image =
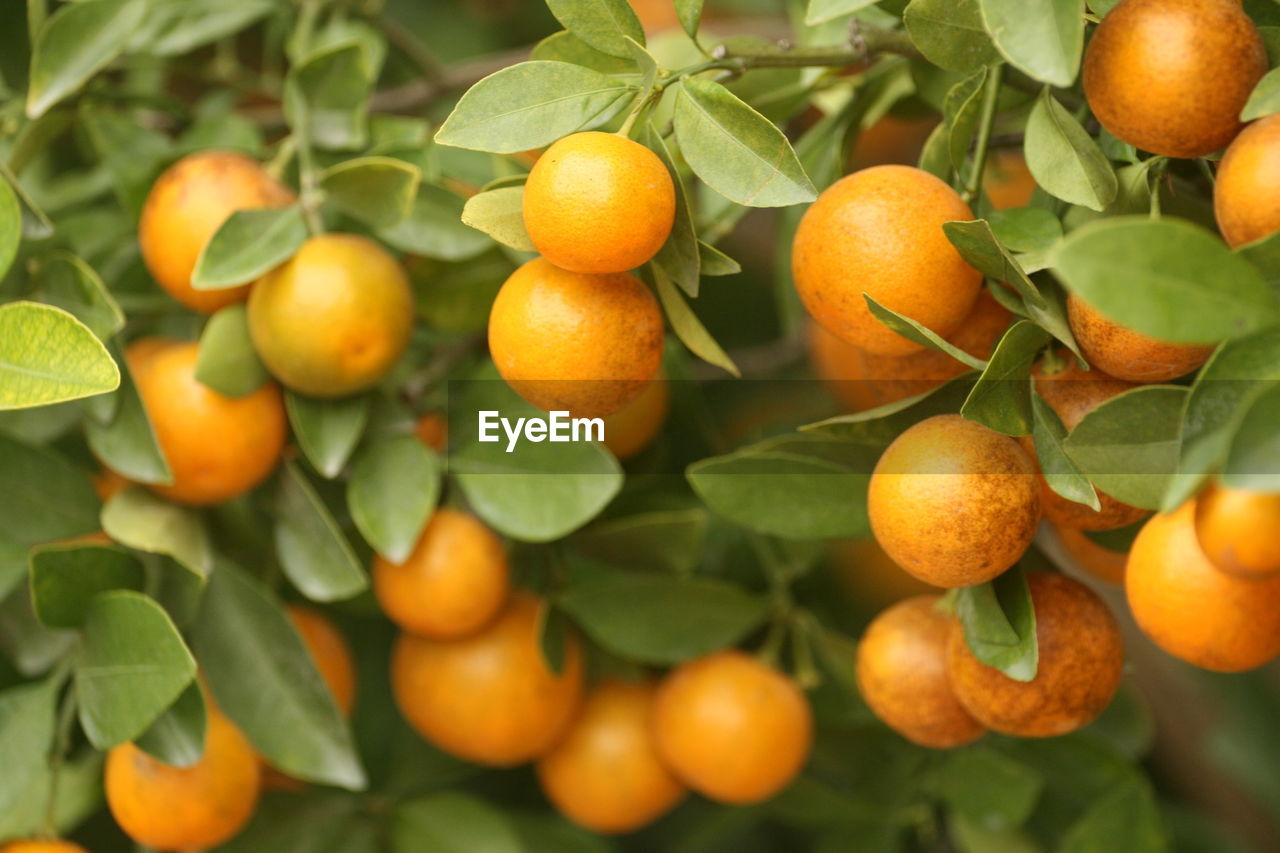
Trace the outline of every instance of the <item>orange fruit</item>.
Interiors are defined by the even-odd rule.
[[[301,605],[291,604],[286,607],[287,614],[301,638],[319,672],[334,698],[336,705],[345,716],[350,716],[354,705],[356,693],[356,677],[354,661],[349,646],[338,628],[325,616],[317,610]]]
[[[905,738],[922,746],[941,749],[956,747],[976,740],[985,730],[958,701],[950,685],[946,661],[947,642],[954,619],[939,610],[940,595],[920,595],[901,601],[878,615],[866,629],[858,646],[855,670],[860,692],[876,716]]]
[[[401,634],[392,657],[391,682],[396,703],[410,724],[427,740],[450,754],[475,763],[496,766],[514,766],[540,757],[552,748],[579,707],[582,694],[583,668],[581,648],[575,637],[568,640],[561,673],[552,673],[542,655],[539,637],[539,612],[544,602],[527,592],[513,593],[505,610],[481,631],[459,639],[437,640]]]
[[[1196,536],[1197,502],[1192,499],[1171,514],[1157,514],[1147,521],[1131,547],[1126,573],[1126,593],[1131,612],[1142,631],[1169,654],[1200,667],[1221,672],[1238,672],[1256,668],[1280,655],[1280,574],[1255,578],[1229,574],[1218,569],[1203,553]]]
[[[985,167],[983,178],[983,186],[992,205],[996,210],[1002,210],[1025,207],[1029,204],[1037,184],[1028,167],[1024,156],[1021,151],[1008,149],[999,149],[991,152]]]
[[[946,221],[974,219],[971,210],[951,187],[931,174],[909,166],[887,165],[868,168],[844,177],[823,192],[805,213],[795,234],[792,257],[793,275],[799,296],[814,319],[842,340],[877,354],[901,356],[920,351],[924,347],[896,334],[872,315],[863,297],[864,292],[886,307],[914,319],[943,337],[954,333],[972,309],[982,284],[982,274],[964,261],[941,230]]]
[[[111,469],[103,467],[91,476],[91,482],[94,490],[101,501],[105,503],[129,485],[129,481],[121,475]]]
[[[241,397],[227,398],[199,382],[194,374],[199,350],[197,343],[169,342],[161,348],[146,339],[127,348],[126,358],[158,442],[173,475],[172,485],[150,485],[151,490],[172,500],[195,505],[208,505],[228,500],[252,489],[270,474],[280,459],[287,433],[287,420],[280,391],[271,383]]]
[[[1107,707],[1119,687],[1124,663],[1123,641],[1118,625],[1102,600],[1084,585],[1060,574],[1032,573],[1027,579],[1035,615],[1039,661],[1035,677],[1029,682],[1017,681],[978,660],[968,648],[960,622],[953,622],[948,647],[948,667],[952,686],[961,703],[976,719],[994,731],[1018,737],[1049,737],[1072,732],[1091,722]]]
[[[70,841],[47,839],[36,840],[12,841],[0,847],[0,853],[87,853],[83,847]]]
[[[860,131],[855,142],[851,162],[855,169],[888,164],[915,165],[929,136],[938,123],[936,117],[912,118],[901,118],[891,115],[885,115],[870,126]]]
[[[258,757],[241,732],[216,709],[209,707],[204,752],[199,762],[187,768],[169,766],[129,743],[112,748],[107,755],[104,782],[107,803],[120,828],[139,844],[163,850],[215,847],[237,834],[253,814],[259,796],[260,772]]]
[[[905,356],[877,355],[845,342],[816,323],[809,323],[809,351],[816,371],[838,399],[854,411],[873,408],[924,393],[970,370],[968,366],[937,350],[927,349]],[[1000,337],[1010,324],[1013,315],[983,289],[964,323],[947,339],[954,345],[977,358],[988,359]]]
[[[812,745],[812,713],[806,697],[791,678],[754,657],[737,650],[726,650],[684,663],[669,674],[660,685],[651,720],[659,754],[679,780],[710,799],[729,804],[751,804],[768,799],[790,784],[805,764]]]
[[[592,275],[568,272],[539,257],[519,267],[504,283],[491,309],[488,330],[489,349],[499,373],[521,397],[546,411],[566,410],[585,418],[612,414],[637,397],[656,376],[660,367],[664,340],[663,316],[656,300],[645,284],[630,274]]]
[[[414,434],[425,444],[438,453],[443,453],[447,445],[448,435],[448,421],[442,412],[429,412],[424,414],[416,421]]]
[[[1083,84],[1089,107],[1104,127],[1118,138],[1146,151],[1171,157],[1201,157],[1227,145],[1240,129],[1239,115],[1256,83],[1267,72],[1268,60],[1262,37],[1237,0],[1123,0],[1108,13],[1093,33],[1084,55]]]
[[[373,583],[375,595],[387,616],[403,630],[420,636],[441,639],[460,637],[474,633],[491,621],[501,608],[508,594],[509,566],[502,542],[488,527],[471,515],[443,506],[434,513],[423,530],[413,551],[403,563],[397,564],[376,556],[373,567]]]
[[[656,690],[652,684],[611,680],[600,683],[589,692],[577,717],[553,749],[537,762],[537,774],[543,791],[560,812],[579,825],[596,832],[612,834],[632,832],[658,819],[682,799],[686,790],[659,759],[650,725]]]
[[[395,258],[374,241],[361,236],[330,233],[310,238],[291,259],[263,277],[254,287],[248,303],[248,324],[254,347],[268,369],[286,386],[304,395],[326,398],[347,396],[368,389],[381,380],[405,351],[410,336],[415,308],[407,276]]]
[[[540,254],[549,262],[571,272],[597,274],[621,273],[643,265],[657,253],[669,236],[675,216],[675,187],[669,172],[659,157],[643,145],[616,134],[592,131],[571,134],[555,142],[539,157],[528,175],[523,198],[523,219],[528,235]]]
[[[1163,383],[1179,377],[1200,367],[1212,353],[1214,347],[1165,342],[1115,323],[1073,293],[1068,295],[1067,304],[1070,328],[1082,352],[1090,364],[1117,379],[1141,383]]]
[[[1217,485],[1208,489],[1197,501],[1196,531],[1199,544],[1210,561],[1221,570],[1237,575],[1258,576],[1280,572],[1280,494],[1256,492]]]
[[[662,427],[669,409],[670,393],[666,380],[658,376],[647,385],[641,393],[621,409],[604,418],[604,445],[618,460],[626,460],[640,453],[651,443]]]
[[[924,582],[943,587],[961,587],[984,583],[1002,573],[1019,559],[1033,540],[1040,516],[1039,490],[1033,462],[1014,439],[956,415],[939,415],[917,423],[898,436],[883,453],[872,474],[868,492],[868,512],[874,536],[893,561]]]
[[[676,14],[675,5],[669,0],[628,0],[646,33],[656,33],[679,26],[679,20]]]
[[[1214,191],[1214,206],[1217,222],[1226,242],[1233,247],[1259,240],[1280,230],[1280,112],[1252,122],[1229,145],[1218,167]]]
[[[1037,392],[1062,421],[1068,432],[1074,429],[1084,417],[1104,402],[1139,386],[1115,379],[1098,370],[1082,370],[1073,355],[1064,352],[1059,355],[1064,365],[1056,372],[1050,373],[1040,364],[1032,372]],[[1098,490],[1100,509],[1094,510],[1088,506],[1068,499],[1053,491],[1041,475],[1041,501],[1044,517],[1055,524],[1085,530],[1107,530],[1131,525],[1146,515],[1147,511],[1123,503]],[[1020,440],[1032,459],[1036,459],[1033,440],[1028,436]]]
[[[293,192],[268,174],[256,160],[236,152],[212,150],[187,155],[171,166],[159,177],[146,198],[139,223],[138,237],[144,262],[154,279],[176,299],[195,311],[210,313],[246,298],[250,285],[217,290],[195,290],[191,285],[191,278],[198,258],[207,243],[229,216],[236,211],[287,206],[296,201]]]
[[[839,581],[852,602],[878,609],[915,595],[934,592],[936,588],[918,579],[893,562],[874,538],[837,540],[828,544],[828,555]]]
[[[1114,551],[1095,542],[1081,529],[1062,526],[1055,524],[1054,528],[1065,551],[1082,568],[1099,579],[1115,584],[1124,584],[1127,553]]]

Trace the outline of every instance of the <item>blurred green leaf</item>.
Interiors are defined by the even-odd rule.
[[[437,853],[524,853],[524,848],[505,814],[497,808],[469,794],[445,791],[417,798],[399,805],[391,817],[390,846],[392,853],[416,853],[427,850]]]
[[[368,579],[343,531],[298,466],[286,461],[281,473],[276,506],[275,542],[282,569],[293,585],[313,601],[332,601],[350,598],[368,587]]]
[[[368,156],[345,161],[330,167],[320,174],[319,182],[328,200],[336,207],[376,228],[390,228],[410,214],[422,175],[416,167],[395,158],[378,156]]]
[[[191,571],[202,577],[207,575],[212,565],[212,551],[207,530],[200,516],[192,510],[167,502],[138,487],[126,488],[111,498],[102,509],[101,525],[110,538],[128,547],[143,551],[170,556]]]
[[[135,740],[136,746],[170,766],[179,767],[188,767],[198,762],[203,755],[206,726],[206,700],[198,680],[193,679],[174,702]]]
[[[1247,122],[1280,111],[1280,69],[1273,69],[1262,78],[1256,85],[1240,114],[1241,121]]]
[[[709,520],[707,511],[699,506],[685,509],[657,509],[598,521],[572,535],[568,544],[574,552],[590,559],[622,568],[684,572],[692,572],[703,552]]]
[[[114,401],[106,397],[96,399],[116,403],[107,419],[101,420],[97,411],[90,409],[84,425],[87,442],[94,454],[105,466],[136,482],[154,484],[172,484],[172,476],[168,463],[157,441],[154,430],[118,342],[113,341],[108,348],[115,361],[122,366],[120,387],[113,393]]]
[[[956,594],[956,612],[963,626],[967,645],[978,660],[999,670],[1011,679],[1025,683],[1034,679],[1038,668],[1038,649],[1035,614],[1026,578],[1022,570],[1015,566],[992,581],[978,586],[959,589]]]
[[[284,99],[286,116],[291,127],[304,134],[306,140],[317,147],[334,150],[350,150],[362,147],[367,139],[368,96],[373,83],[369,57],[360,44],[345,42],[313,53],[292,68],[287,79]]]
[[[970,820],[988,829],[1011,829],[1022,825],[1035,807],[1043,787],[1043,778],[1034,768],[989,748],[979,745],[956,750],[947,757],[940,770],[939,787],[943,801]]]
[[[632,56],[625,40],[629,37],[641,45],[645,43],[644,33],[639,20],[627,0],[546,0],[548,8],[560,23],[571,33],[595,49],[610,55],[626,58]]]
[[[159,56],[173,56],[183,54],[237,32],[269,14],[279,6],[274,0],[238,0],[231,2],[224,0],[150,0],[148,16],[142,28],[135,34],[129,45],[130,51],[149,53]]]
[[[62,309],[33,302],[19,301],[0,305],[0,410],[45,405],[97,395],[115,390],[120,385],[120,371],[103,345],[88,327]]]
[[[239,397],[253,392],[270,380],[270,375],[254,350],[249,331],[246,306],[241,302],[218,310],[207,322],[201,336],[195,376],[200,383],[227,397]]]
[[[1027,121],[1024,144],[1024,151],[1028,167],[1037,184],[1050,194],[1065,201],[1102,212],[1115,198],[1118,190],[1117,180],[1111,165],[1092,138],[1050,92],[1047,88],[1037,100]]]
[[[118,56],[141,23],[147,7],[147,0],[87,0],[62,7],[47,19],[36,39],[33,48],[26,108],[28,118],[37,118],[58,102],[77,91],[96,73]]]
[[[448,261],[461,261],[475,256],[494,245],[488,236],[464,223],[465,200],[454,193],[440,187],[425,184],[420,186],[409,215],[393,226],[379,230],[379,236],[394,247],[409,252]]]
[[[39,278],[43,301],[68,311],[88,327],[99,339],[106,341],[123,328],[125,319],[118,304],[97,273],[81,259],[65,251],[56,251],[49,256],[40,267]]]
[[[0,279],[4,278],[12,264],[22,238],[22,214],[20,205],[8,181],[0,176]]]
[[[462,222],[488,235],[499,243],[522,252],[537,252],[526,230],[523,217],[523,204],[524,186],[520,185],[487,190],[474,196],[467,200],[461,214]]]
[[[35,547],[30,554],[30,592],[35,612],[44,624],[53,628],[75,628],[81,625],[93,599],[99,593],[117,589],[142,591],[145,580],[144,568],[136,557],[116,546],[95,544],[53,544]]]
[[[287,207],[240,210],[234,212],[225,220],[201,251],[192,274],[192,287],[196,290],[217,290],[241,285],[254,281],[292,257],[308,238],[308,232],[300,206],[292,205]]]
[[[1276,382],[1259,394],[1245,412],[1233,437],[1227,459],[1221,474],[1222,481],[1228,487],[1275,493],[1280,491],[1280,433],[1276,430],[1280,421],[1280,382]]]
[[[25,444],[0,434],[0,492],[3,496],[4,511],[0,513],[0,534],[18,543],[27,544],[50,542],[95,532],[98,528],[99,502],[86,472],[73,464],[55,449]]]
[[[1152,792],[1146,780],[1132,779],[1119,784],[1091,805],[1079,820],[1071,826],[1063,838],[1059,850],[1063,853],[1093,853],[1106,850],[1123,850],[1127,853],[1164,853],[1168,848],[1168,838]]]
[[[332,480],[342,471],[364,432],[368,422],[371,399],[366,395],[333,400],[312,399],[286,391],[285,398],[287,414],[294,434],[306,458],[322,476]]]
[[[437,503],[441,486],[441,465],[435,454],[415,435],[393,437],[370,444],[356,456],[347,486],[347,504],[357,528],[375,550],[392,563],[403,563],[412,552],[426,523]]]
[[[45,768],[54,737],[55,717],[55,701],[60,680],[50,678],[46,681],[11,687],[0,692],[0,755],[5,756],[5,772],[0,775],[0,815],[16,814],[19,803]]]
[[[834,19],[848,15],[874,4],[878,0],[809,0],[804,23],[811,26],[821,24]]]

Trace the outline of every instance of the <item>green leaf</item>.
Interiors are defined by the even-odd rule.
[[[100,593],[90,604],[85,615],[81,651],[75,667],[75,684],[81,725],[89,741],[99,749],[106,749],[137,737],[169,706],[196,676],[196,662],[167,614],[155,601],[137,592],[119,590]]]
[[[390,829],[390,848],[393,853],[418,853],[428,850],[432,853],[526,853],[505,812],[469,794],[453,791],[443,791],[410,800],[399,805],[392,815]]]
[[[878,0],[809,0],[806,13],[805,24],[811,26],[820,24],[851,14],[874,4]]]
[[[212,550],[207,531],[200,516],[192,510],[164,501],[141,488],[129,487],[112,497],[102,509],[101,526],[112,540],[134,549],[173,557],[176,561],[201,577],[207,575],[212,565]]]
[[[362,147],[367,139],[368,96],[373,82],[373,73],[366,50],[359,44],[348,41],[313,53],[291,70],[287,78],[284,101],[286,117],[291,127],[304,133],[309,142],[321,148],[333,150],[350,150]]]
[[[1028,167],[1037,184],[1047,192],[1060,199],[1101,212],[1117,197],[1118,183],[1111,165],[1093,140],[1070,113],[1045,89],[1037,100],[1028,119],[1025,132],[1024,151]]]
[[[1037,458],[1041,472],[1051,489],[1059,495],[1069,500],[1089,506],[1096,511],[1100,509],[1100,500],[1093,486],[1066,454],[1063,445],[1068,432],[1058,415],[1038,393],[1033,393],[1031,397],[1032,409],[1032,432]]]
[[[573,552],[591,560],[621,568],[650,571],[657,569],[680,573],[693,571],[704,548],[709,522],[708,512],[700,506],[689,508],[656,509],[598,521],[573,535],[568,543]]]
[[[1037,354],[1050,338],[1049,334],[1029,321],[1020,320],[1008,329],[997,344],[990,360],[962,407],[961,414],[968,419],[976,421],[998,432],[1013,436],[1027,435],[1032,432],[1032,413],[1030,373]]]
[[[120,371],[101,342],[90,329],[69,313],[59,308],[26,301],[18,301],[0,305],[0,410],[33,407],[98,395],[115,390],[120,385]]]
[[[1280,230],[1273,234],[1237,248],[1236,253],[1248,260],[1259,272],[1275,292],[1280,293]]]
[[[35,612],[42,623],[51,628],[77,628],[82,624],[93,599],[98,593],[119,589],[142,591],[146,573],[137,558],[118,547],[92,544],[55,544],[35,547],[30,553],[30,593]]]
[[[991,829],[969,819],[962,813],[957,812],[951,815],[948,824],[950,838],[958,853],[1043,853],[1042,848],[1025,831],[1005,829]]]
[[[928,61],[946,70],[961,73],[971,73],[998,60],[999,56],[983,24],[978,0],[912,0],[903,14],[903,20],[910,38]]]
[[[1085,20],[1084,0],[980,0],[982,18],[997,50],[1014,66],[1034,79],[1062,88],[1071,86],[1078,72],[1082,53]]]
[[[599,577],[573,584],[556,596],[556,604],[572,616],[588,635],[607,649],[630,660],[657,665],[671,665],[733,645],[762,622],[769,608],[768,601],[722,581],[698,578],[682,579],[647,573],[610,572]]]
[[[916,321],[882,305],[868,294],[864,293],[863,297],[871,313],[880,321],[903,337],[928,348],[945,354],[958,361],[976,370],[983,370],[988,363],[956,347],[926,327]]]
[[[285,395],[286,409],[293,432],[306,458],[322,476],[332,480],[341,472],[364,432],[368,422],[371,399],[364,395],[334,400],[325,400],[308,398],[287,391]]]
[[[643,46],[645,39],[640,22],[627,0],[547,0],[547,7],[561,24],[578,38],[595,49],[613,56],[628,58],[631,54],[625,40],[629,37]]]
[[[461,261],[472,257],[494,246],[489,238],[462,221],[465,205],[464,199],[451,191],[426,184],[420,186],[409,215],[394,226],[379,231],[379,236],[397,249],[447,261]]]
[[[952,752],[942,765],[939,777],[940,796],[949,806],[982,826],[993,829],[1007,829],[1021,826],[1032,813],[1044,787],[1044,778],[1035,768],[988,747],[974,746]]]
[[[435,139],[439,144],[495,153],[513,153],[543,147],[569,133],[595,128],[612,118],[636,94],[634,87],[588,68],[563,62],[535,60],[507,67],[481,80],[467,91],[437,133]]]
[[[369,445],[356,457],[347,486],[347,503],[357,528],[375,550],[392,563],[402,563],[411,554],[426,523],[437,503],[441,486],[441,465],[435,454],[414,435],[395,437]]]
[[[206,725],[206,701],[198,680],[193,680],[179,696],[134,742],[137,746],[154,757],[174,767],[188,767],[198,762],[203,754]]]
[[[48,542],[87,534],[99,530],[98,517],[99,502],[85,470],[76,466],[53,448],[24,444],[0,433],[0,493],[3,497],[3,510],[0,514],[0,536],[21,544]]]
[[[239,303],[218,310],[208,321],[201,335],[195,374],[197,380],[220,394],[229,397],[239,397],[253,392],[270,380],[270,375],[259,359],[250,337],[245,304]]]
[[[1045,305],[1044,298],[1018,262],[997,238],[987,221],[979,219],[972,221],[953,221],[942,224],[943,230],[948,239],[967,262],[991,278],[1010,285],[1030,304],[1040,306]]]
[[[417,167],[398,159],[381,156],[368,156],[340,162],[320,173],[319,182],[325,193],[326,201],[375,228],[391,227],[409,215],[421,180],[421,172]]]
[[[661,267],[653,266],[658,295],[668,319],[677,336],[686,347],[701,359],[726,371],[735,376],[741,375],[736,365],[704,326]]]
[[[1241,121],[1247,122],[1280,111],[1280,68],[1275,68],[1266,74],[1256,85],[1240,114]]]
[[[368,579],[349,542],[334,518],[297,465],[286,461],[280,479],[276,507],[277,518],[274,534],[275,542],[282,569],[293,585],[308,598],[315,601],[332,601],[350,598],[368,587]]]
[[[530,55],[531,60],[562,62],[585,67],[603,74],[622,74],[634,72],[635,67],[630,54],[623,58],[617,57],[598,51],[568,31],[560,31],[545,38],[534,47]]]
[[[947,126],[948,151],[952,168],[960,170],[968,159],[970,146],[977,130],[981,112],[984,88],[988,71],[984,68],[958,82],[948,91],[944,101],[944,116]]]
[[[123,329],[125,319],[120,307],[97,273],[84,261],[68,252],[59,250],[50,254],[39,269],[39,280],[44,302],[66,310],[87,326],[100,339],[105,341]]]
[[[64,6],[47,19],[36,38],[33,46],[26,109],[28,118],[37,118],[58,102],[79,90],[90,78],[118,56],[141,23],[147,7],[145,0],[89,0]]]
[[[674,0],[678,19],[683,29],[693,40],[697,41],[697,34],[704,4],[704,0]],[[867,2],[874,2],[874,0],[867,0]]]
[[[54,737],[55,717],[55,702],[59,680],[51,678],[46,681],[12,687],[0,691],[0,755],[4,756],[5,772],[0,775],[0,815],[12,815],[36,780],[46,768]]]
[[[1215,343],[1263,328],[1280,320],[1280,301],[1249,263],[1231,252],[1210,232],[1183,220],[1136,217],[1109,218],[1086,225],[1068,235],[1051,258],[1053,270],[1066,286],[1111,320],[1152,337],[1178,343]],[[1117,288],[1116,281],[1127,283]]]
[[[211,577],[192,636],[206,681],[222,711],[236,724],[271,765],[295,778],[359,791],[367,782],[348,728],[302,640],[280,605],[261,584],[230,563],[221,563]]]
[[[297,204],[286,207],[240,210],[231,214],[218,229],[200,253],[192,277],[192,288],[198,290],[217,290],[241,285],[254,281],[292,257],[308,238],[308,232],[301,209]]]
[[[96,457],[111,469],[136,482],[152,484],[172,484],[172,474],[155,436],[154,430],[118,342],[113,341],[108,348],[116,363],[122,366],[120,387],[113,394],[114,399],[105,397],[103,401],[114,402],[109,421],[102,423],[92,409],[85,421],[85,433],[88,444]]]
[[[493,189],[480,193],[467,200],[461,214],[462,222],[488,235],[501,244],[522,252],[537,252],[536,248],[526,230],[523,218],[523,203],[524,185]]]
[[[1134,776],[1118,783],[1109,792],[1095,800],[1078,820],[1067,829],[1059,849],[1063,853],[1093,853],[1104,850],[1123,850],[1127,853],[1166,853],[1169,842],[1161,814],[1149,785],[1143,778]]]
[[[1221,476],[1223,483],[1229,487],[1274,493],[1280,492],[1280,435],[1275,428],[1280,421],[1280,381],[1259,394],[1243,415],[1233,439]]]
[[[0,176],[0,279],[4,278],[11,266],[16,255],[22,236],[22,212],[17,198],[7,180]]]
[[[747,206],[764,207],[786,206],[814,201],[817,193],[786,138],[771,122],[718,83],[700,78],[687,78],[680,85],[674,112],[675,136],[683,157],[695,173],[713,189],[731,201]]]
[[[1063,445],[1068,456],[1098,489],[1122,502],[1143,508],[1155,509],[1176,469],[1180,442],[1181,416],[1188,392],[1186,388],[1171,386],[1145,386],[1122,393],[1106,401],[1087,414],[1072,431]]]
[[[1015,566],[987,584],[957,590],[956,611],[963,626],[967,646],[981,662],[999,670],[1011,679],[1027,683],[1035,678],[1038,667],[1038,649],[1035,614],[1026,578],[1021,569]]]
[[[733,275],[741,272],[741,265],[736,261],[716,247],[699,240],[698,247],[701,263],[701,274],[708,276],[722,276]]]
[[[656,153],[667,168],[676,191],[676,207],[673,228],[667,240],[654,258],[654,262],[661,267],[670,279],[692,298],[696,298],[699,292],[702,260],[697,235],[697,231],[683,181],[662,135],[655,130],[651,124],[645,123],[642,138],[644,144]]]
[[[234,3],[228,3],[223,0],[153,0],[147,25],[130,41],[130,52],[148,53],[159,56],[173,56],[190,53],[195,49],[240,31],[278,8],[274,0],[238,0]]]
[[[818,422],[801,426],[802,434],[815,434],[852,440],[879,450],[888,446],[902,431],[924,419],[940,414],[951,414],[957,412],[976,382],[977,373],[971,371],[928,392],[861,412],[837,416]]]
[[[1015,209],[994,211],[987,216],[988,225],[998,245],[1016,252],[1035,252],[1047,250],[1063,237],[1062,223],[1049,210],[1033,207]]]

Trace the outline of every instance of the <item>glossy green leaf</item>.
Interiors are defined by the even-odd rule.
[[[368,420],[371,401],[367,394],[335,400],[323,400],[304,397],[287,391],[285,395],[286,408],[293,433],[307,459],[322,476],[332,480],[342,471],[364,432]]]
[[[206,725],[206,700],[198,680],[193,680],[179,696],[134,742],[139,748],[167,764],[177,767],[188,767],[198,762],[203,755]]]
[[[58,102],[79,90],[89,79],[119,55],[142,20],[147,7],[145,0],[87,0],[79,3],[65,5],[48,18],[35,40],[33,47],[26,110],[28,117],[37,118]]]
[[[462,222],[488,235],[501,244],[522,252],[536,252],[536,248],[526,230],[523,217],[523,204],[524,186],[520,185],[487,190],[474,196],[467,200],[461,214]]]
[[[625,40],[629,37],[643,46],[645,39],[640,22],[627,0],[547,0],[547,8],[566,29],[591,47],[610,55],[626,58],[632,56]]]
[[[235,398],[253,392],[270,380],[270,375],[256,353],[250,337],[245,304],[238,303],[219,310],[207,322],[201,336],[195,375],[197,380],[222,395]]]
[[[417,167],[398,159],[381,156],[367,156],[341,162],[330,167],[319,175],[319,184],[325,193],[326,201],[375,228],[391,227],[409,215],[421,180],[421,172]]]
[[[1030,372],[1039,351],[1050,339],[1049,334],[1031,322],[1023,320],[1017,322],[1006,331],[997,344],[989,361],[961,409],[961,414],[998,432],[1014,436],[1026,435],[1032,432],[1032,413]]]
[[[417,436],[395,437],[370,444],[356,456],[347,486],[347,503],[356,526],[372,547],[382,556],[393,563],[402,563],[411,554],[426,523],[437,503],[441,486],[441,465],[435,454]]]
[[[1015,681],[1028,682],[1035,678],[1039,659],[1035,614],[1026,578],[1021,569],[1014,567],[987,584],[957,590],[956,613],[962,624],[968,647],[980,661],[999,670]]]
[[[961,73],[971,73],[998,60],[999,56],[983,24],[978,0],[912,0],[903,14],[903,20],[912,41],[928,61],[946,70]]]
[[[192,288],[198,290],[217,290],[241,285],[254,281],[292,257],[308,238],[308,232],[300,206],[292,205],[288,207],[240,210],[231,214],[218,229],[199,255],[192,277]]]
[[[1024,143],[1024,151],[1028,167],[1037,184],[1047,192],[1060,199],[1098,211],[1104,210],[1117,197],[1118,185],[1114,170],[1095,142],[1072,116],[1046,88],[1037,100],[1027,121]]]
[[[27,301],[19,301],[0,305],[0,410],[40,406],[102,394],[115,390],[120,385],[120,370],[101,342],[87,326],[62,309]]]
[[[144,568],[136,557],[116,546],[93,544],[56,544],[40,546],[32,550],[30,556],[30,592],[36,614],[43,624],[52,628],[75,628],[81,625],[93,599],[99,593],[117,589],[142,591],[145,580]]]
[[[112,497],[102,509],[101,518],[102,528],[112,540],[134,549],[169,556],[200,576],[206,576],[212,565],[212,550],[207,530],[200,516],[192,510],[165,501],[138,487],[128,487]]]
[[[313,601],[332,601],[350,598],[368,587],[368,578],[345,535],[328,509],[298,466],[286,461],[280,477],[276,506],[275,544],[282,569],[292,584]]]
[[[996,48],[1012,65],[1034,79],[1059,87],[1069,87],[1075,80],[1082,56],[1085,19],[1084,0],[980,0],[982,18]]]

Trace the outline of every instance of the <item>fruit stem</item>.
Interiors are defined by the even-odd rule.
[[[971,172],[963,193],[965,202],[972,203],[981,189],[1003,77],[1003,64],[999,64],[988,71],[984,89],[978,128],[978,134]]]

